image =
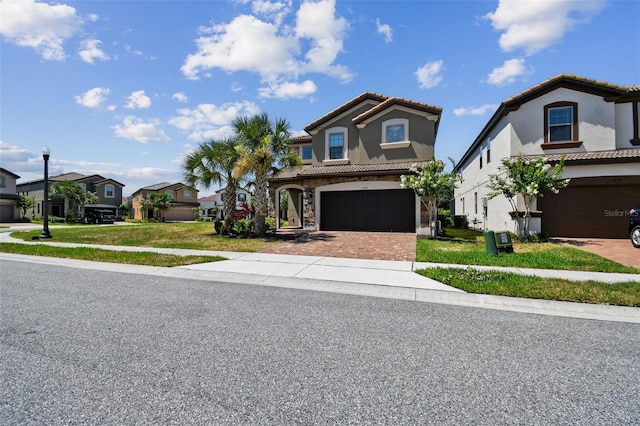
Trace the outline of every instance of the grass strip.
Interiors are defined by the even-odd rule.
[[[470,268],[429,268],[416,271],[416,273],[470,293],[484,294],[539,299],[585,303],[636,307],[640,307],[640,283],[632,282],[611,284],[593,281],[580,282],[554,278],[544,278],[499,271],[481,271]]]
[[[170,267],[187,265],[225,260],[225,257],[215,256],[207,256],[191,255],[185,256],[147,252],[114,251],[94,248],[80,247],[69,248],[65,247],[57,247],[40,244],[4,243],[0,243],[0,252],[61,258],[66,258],[124,264],[130,264],[152,266]]]
[[[585,251],[570,247],[565,247],[552,243],[513,243],[514,253],[508,253],[500,252],[498,256],[490,256],[486,251],[484,243],[475,242],[459,241],[418,240],[416,247],[416,261],[425,262],[470,265],[517,267],[545,269],[588,271],[593,272],[640,273],[639,269],[626,266]]]

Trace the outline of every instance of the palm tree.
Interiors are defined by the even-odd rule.
[[[77,182],[68,180],[64,181],[59,181],[54,183],[51,187],[51,197],[64,197],[64,217],[67,218],[68,213],[70,206],[70,201],[77,201],[81,195],[84,190]]]
[[[154,192],[149,195],[149,200],[154,211],[158,211],[158,215],[161,220],[165,221],[165,212],[175,203],[175,198],[171,195],[167,193],[161,192]]]
[[[228,228],[232,227],[236,201],[236,192],[243,178],[242,173],[236,176],[235,170],[239,155],[236,141],[233,137],[218,141],[212,140],[199,145],[197,149],[186,156],[182,166],[185,178],[189,185],[194,186],[198,184],[208,188],[215,184],[225,185],[223,198],[225,222]]]
[[[267,212],[268,195],[267,190],[269,175],[277,175],[283,168],[302,165],[298,155],[291,150],[288,143],[291,135],[289,123],[284,119],[278,119],[271,121],[266,113],[252,116],[253,117],[243,116],[236,117],[232,124],[236,132],[239,145],[237,149],[241,155],[236,167],[236,174],[241,175],[248,173],[253,173],[255,180],[255,194],[253,198],[253,203],[255,211],[255,224],[257,236],[264,236],[266,229],[265,219]]]

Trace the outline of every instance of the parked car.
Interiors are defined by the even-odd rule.
[[[632,243],[635,248],[640,248],[640,203],[630,210],[630,218],[629,227],[630,239]]]
[[[112,211],[108,210],[100,210],[96,209],[89,212],[85,215],[84,220],[85,223],[93,223],[98,224],[111,223],[115,222],[116,218]]]

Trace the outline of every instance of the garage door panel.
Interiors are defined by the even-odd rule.
[[[411,190],[372,190],[370,191],[349,191],[327,192],[321,193],[321,219],[320,224],[322,230],[351,231],[411,232],[415,232],[415,196]]]
[[[637,185],[598,186],[576,185],[572,187],[571,183],[567,188],[563,189],[557,194],[547,194],[539,200],[542,212],[542,231],[558,237],[615,238],[628,238],[628,210],[640,200],[640,190]]]

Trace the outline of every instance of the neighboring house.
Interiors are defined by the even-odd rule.
[[[249,207],[251,204],[252,193],[246,190],[241,188],[236,188],[236,205],[235,210],[238,211],[244,210],[243,209],[245,202]],[[217,201],[217,205],[219,206],[220,210],[218,214],[220,220],[224,220],[224,197],[225,189],[223,188],[216,191]]]
[[[173,183],[163,182],[157,184],[138,189],[132,195],[133,218],[136,220],[146,220],[153,219],[169,221],[194,221],[198,213],[193,210],[199,207],[197,190],[181,183]],[[144,209],[142,205],[142,200],[146,198],[153,192],[159,192],[166,193],[174,197],[175,201],[171,208],[164,212],[164,217],[155,217],[153,209]]]
[[[442,108],[406,99],[366,92],[333,110],[305,127],[308,136],[292,138],[290,142],[293,149],[297,149],[303,161],[302,168],[286,170],[269,180],[270,199],[277,217],[281,217],[280,196],[284,191],[288,196],[288,225],[313,230],[338,230],[406,232],[426,232],[427,228],[421,227],[421,203],[413,191],[401,188],[400,175],[409,173],[411,165],[432,160]]]
[[[571,237],[627,238],[629,210],[640,202],[640,86],[625,87],[565,74],[556,76],[504,101],[454,168],[462,175],[463,181],[455,192],[455,215],[466,215],[474,228],[515,231],[515,221],[508,202],[503,195],[487,199],[489,174],[497,174],[502,158],[513,158],[521,154],[527,159],[535,159],[545,155],[552,164],[565,155],[564,178],[571,178],[569,185],[557,194],[546,194],[538,199],[531,223],[531,231],[547,233],[552,236]]]
[[[218,194],[214,194],[206,197],[199,198],[198,201],[200,208],[199,212],[199,216],[201,219],[208,218],[215,219],[213,220],[221,219],[221,208],[218,202]]]
[[[116,216],[122,199],[122,190],[125,185],[113,179],[107,178],[97,174],[87,175],[73,172],[49,177],[49,184],[50,188],[54,183],[62,181],[74,181],[87,191],[96,194],[98,201],[94,204],[90,204],[83,206],[85,215],[95,209],[104,210],[108,210]],[[30,214],[31,218],[43,215],[44,185],[44,179],[36,180],[17,184],[17,192],[21,195],[33,197],[36,205]],[[63,197],[52,197],[50,194],[49,213],[50,215],[62,217],[64,214],[64,201]]]
[[[16,201],[19,197],[16,188],[16,180],[21,177],[10,171],[0,167],[0,222],[12,222],[20,218],[20,213],[16,205]]]

